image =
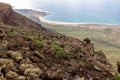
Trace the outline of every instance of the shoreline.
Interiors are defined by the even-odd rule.
[[[97,23],[99,24],[95,23],[97,24],[90,23],[92,24],[88,23],[76,23],[62,22],[50,21],[45,19],[42,17],[39,18],[42,23],[44,23],[52,25],[60,25],[64,27],[64,26],[69,27],[80,27],[84,28],[95,29],[99,30],[108,29],[108,28],[114,30],[120,30],[120,25],[110,24],[101,24]]]
[[[97,25],[110,26],[120,26],[120,24],[113,24],[101,23],[84,23],[78,22],[80,23],[76,22],[66,22],[54,21],[50,21],[43,18],[45,17],[39,17],[40,21],[46,23],[56,25]]]

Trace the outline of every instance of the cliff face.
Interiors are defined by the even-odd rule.
[[[14,9],[14,11],[22,15],[23,15],[32,20],[35,22],[40,23],[41,22],[39,18],[42,17],[49,15],[47,12],[41,12],[36,10],[28,9]]]
[[[29,19],[13,11],[12,7],[8,4],[2,3],[0,3],[0,23],[2,23],[10,25],[24,27],[37,29],[43,31],[41,30],[45,30],[41,25],[36,23]]]
[[[49,15],[47,12],[41,12],[36,10],[28,9],[14,9],[15,12],[28,16],[27,15],[38,17],[43,17]]]
[[[6,18],[3,18],[3,14],[1,17],[0,30],[0,79],[3,80],[114,80],[114,78],[112,74],[111,73],[111,69],[112,69],[107,60],[106,57],[102,51],[96,51],[94,50],[94,46],[89,39],[85,39],[82,41],[59,34],[55,34],[44,31],[40,25],[36,23],[33,22],[25,17],[21,16],[22,15],[17,14],[11,10],[12,14],[8,15],[4,15]],[[2,4],[2,6],[5,5],[6,7],[6,4]],[[35,30],[38,28],[40,30]],[[6,20],[7,19],[7,21],[3,21]],[[18,24],[19,27],[17,27]],[[16,26],[12,26],[13,25],[14,25]]]

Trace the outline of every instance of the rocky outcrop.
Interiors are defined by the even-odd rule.
[[[0,78],[4,80],[6,79],[9,80],[91,80],[89,79],[96,80],[114,80],[113,74],[111,73],[112,69],[109,64],[103,52],[99,51],[95,51],[93,45],[89,39],[84,39],[84,41],[82,41],[68,37],[65,36],[60,34],[55,34],[47,32],[40,32],[36,30],[32,29],[27,29],[20,27],[19,28],[11,27],[2,24],[1,23],[2,27],[0,27],[1,31],[0,38],[0,45],[1,43],[0,50],[0,75],[1,73]],[[2,43],[5,41],[7,43]]]
[[[36,23],[29,19],[24,16],[21,15],[13,11],[12,7],[8,4],[2,3],[0,3],[0,23],[2,23],[10,25],[24,27],[28,28],[32,28],[37,29],[42,31],[45,30],[40,24]]]

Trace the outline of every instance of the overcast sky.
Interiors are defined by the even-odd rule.
[[[120,0],[0,0],[0,2],[5,2],[11,4],[13,6],[15,6],[15,8],[23,9],[24,8],[32,9],[43,10],[51,11],[53,7],[54,8],[57,10],[61,10],[61,8],[63,9],[67,9],[68,11],[70,10],[74,11],[73,10],[75,11],[76,9],[76,11],[84,7],[91,8],[99,10],[99,8],[104,7],[104,3],[106,6],[106,3],[109,4],[110,7],[115,7],[110,4],[114,3],[116,1],[118,2],[114,5],[117,5],[115,6],[120,5]]]
[[[0,0],[0,2],[3,2],[11,4],[13,6],[15,6],[15,8],[32,8],[31,1],[34,1],[32,0]]]
[[[54,4],[52,5],[56,4],[60,4],[58,5],[63,4],[74,6],[75,6],[79,5],[83,3],[94,5],[97,4],[98,5],[103,3],[107,1],[111,1],[109,0],[0,0],[0,2],[5,2],[11,4],[11,5],[16,7],[17,8],[34,8],[36,4],[38,5],[39,4],[41,5]],[[120,1],[118,0],[111,0],[114,1]]]

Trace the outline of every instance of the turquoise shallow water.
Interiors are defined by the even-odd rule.
[[[120,26],[120,1],[118,0],[103,0],[103,2],[94,4],[92,3],[79,3],[76,5],[72,5],[65,3],[57,3],[53,4],[52,2],[50,3],[43,3],[35,6],[35,8],[39,9],[43,9],[49,12],[52,15],[50,15],[44,18],[50,21],[65,22],[80,23],[90,23],[95,24],[93,23],[98,24],[119,24]]]

